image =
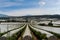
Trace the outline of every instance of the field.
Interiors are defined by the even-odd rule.
[[[1,22],[0,25],[0,40],[6,40],[4,39],[9,40],[51,40],[55,39],[56,40],[60,40],[60,21],[53,21],[52,24],[54,25],[49,25],[47,24],[51,21],[45,21],[47,20],[43,21],[39,21],[39,22],[34,20],[33,22],[33,20],[30,22]]]

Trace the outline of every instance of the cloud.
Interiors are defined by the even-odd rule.
[[[41,2],[40,0],[39,5],[42,6],[46,5],[46,2],[42,1]]]
[[[60,9],[60,0],[40,0],[39,2],[38,0],[29,0],[27,1],[27,0],[11,0],[11,1],[7,0],[6,1],[2,0],[2,2],[0,2],[0,15],[1,13],[6,14],[11,16],[22,16],[22,15],[28,15],[28,14],[31,14],[32,15],[60,14],[60,10],[57,10]],[[8,11],[6,11],[7,9]],[[57,9],[57,8],[59,8]],[[4,1],[4,2],[3,2]]]
[[[38,0],[4,0],[6,1],[2,0],[2,2],[0,2],[0,10],[7,11],[16,10],[17,9],[21,9],[32,8],[32,7],[35,8],[39,6],[38,4]],[[4,2],[3,3],[3,1],[4,1]]]
[[[7,15],[14,16],[22,16],[30,14],[31,15],[49,15],[56,14],[60,14],[60,10],[52,10],[42,9],[37,8],[33,9],[27,9],[21,10],[17,10],[6,12],[1,12]]]
[[[60,7],[60,0],[57,0],[56,4],[54,5],[59,5]]]

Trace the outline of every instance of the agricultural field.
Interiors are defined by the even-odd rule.
[[[45,21],[43,22],[42,20],[41,22],[37,22],[33,23],[34,22],[27,22],[25,23],[21,22],[23,23],[17,22],[4,22],[0,23],[0,40],[6,40],[4,39],[9,40],[51,40],[55,39],[56,40],[60,40],[60,26],[56,20],[56,22],[52,22],[53,24],[54,25],[49,25],[47,24],[51,21]],[[43,25],[44,22],[45,25]]]

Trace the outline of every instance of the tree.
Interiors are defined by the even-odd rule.
[[[52,19],[48,24],[48,26],[53,26]]]

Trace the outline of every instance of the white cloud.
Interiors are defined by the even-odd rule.
[[[56,14],[60,14],[60,10],[50,10],[44,9],[40,9],[34,8],[36,9],[27,9],[21,10],[17,10],[6,12],[0,12],[6,14],[6,15],[15,16],[19,16],[30,15],[28,14],[33,15],[45,15],[49,14],[47,15]]]
[[[54,5],[59,5],[60,7],[60,0],[57,0],[56,4]]]
[[[41,6],[47,5],[46,4],[46,2],[42,1],[41,0],[38,4]]]

